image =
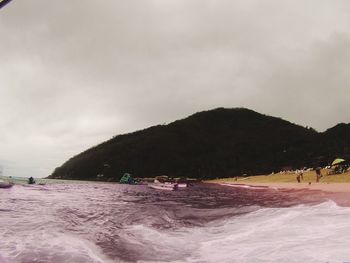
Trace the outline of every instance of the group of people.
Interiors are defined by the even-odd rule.
[[[345,173],[348,169],[348,165],[336,165],[334,168],[334,174],[340,174]]]
[[[303,174],[304,170],[300,169],[302,170],[296,170],[296,179],[298,183],[300,183],[302,179],[303,181],[304,179]],[[319,182],[320,178],[321,180],[322,175],[321,171],[321,167],[317,167],[316,169],[315,167],[316,177],[316,182]]]

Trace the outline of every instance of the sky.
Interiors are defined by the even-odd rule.
[[[341,122],[349,123],[350,45],[350,1],[344,0],[240,0],[62,0],[58,1],[38,0],[14,0],[0,11],[0,164],[5,175],[45,177],[71,157],[116,135],[134,131],[158,124],[168,123],[188,116],[196,112],[221,107],[244,107],[266,114],[282,118],[303,126],[310,126],[321,132]]]

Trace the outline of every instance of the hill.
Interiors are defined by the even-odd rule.
[[[199,112],[187,118],[165,125],[160,125],[125,135],[119,135],[70,159],[60,167],[56,168],[49,178],[117,181],[125,171],[131,173],[137,177],[152,177],[164,174],[175,177],[183,176],[203,179],[238,176],[245,174],[264,174],[279,171],[284,167],[291,167],[316,166],[327,163],[336,156],[344,156],[350,144],[350,124],[340,124],[323,133],[319,133],[312,129],[303,127],[278,118],[267,116],[245,108],[226,109],[219,108],[214,110]]]

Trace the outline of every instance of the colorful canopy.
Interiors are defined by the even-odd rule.
[[[332,163],[332,166],[337,165],[341,163],[345,162],[345,160],[340,158],[335,159]]]
[[[128,173],[124,173],[124,174],[120,180],[120,183],[125,184],[134,184],[135,182],[131,175]]]

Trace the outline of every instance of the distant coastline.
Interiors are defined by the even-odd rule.
[[[118,182],[124,173],[130,173],[135,177],[144,178],[165,175],[172,177],[186,177],[204,180],[226,177],[241,176],[249,176],[309,167],[325,167],[336,158],[350,159],[350,124],[339,124],[323,132],[318,132],[309,127],[303,127],[282,119],[266,115],[244,108],[217,108],[217,109],[196,113],[184,119],[173,122],[167,125],[159,125],[132,133],[116,136],[73,157],[57,168],[53,172],[48,178],[55,179],[65,179]]]

